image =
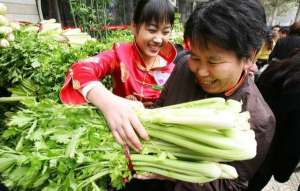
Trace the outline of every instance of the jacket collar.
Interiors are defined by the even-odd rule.
[[[227,90],[224,94],[227,98],[228,97],[234,94],[238,88],[242,85],[246,78],[248,74],[248,72],[244,71],[241,76],[239,80],[234,86]]]
[[[151,68],[153,69],[150,70],[153,70],[166,67],[167,66],[172,63],[175,60],[177,53],[176,49],[172,43],[168,42],[162,47],[158,55],[159,60],[158,64]],[[134,51],[135,49],[134,54],[136,62],[138,68],[143,71],[147,71],[144,61],[140,54],[141,54],[139,49],[136,43],[135,42],[132,44]]]

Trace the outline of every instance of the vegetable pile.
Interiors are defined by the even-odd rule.
[[[19,24],[17,23],[10,23],[6,17],[5,16],[7,9],[7,7],[2,3],[0,3],[0,48],[5,48],[9,47],[10,43],[11,42],[15,40],[15,35],[14,37],[13,31],[19,30],[20,28]]]
[[[50,20],[45,20],[41,21],[39,25],[38,32],[39,37],[41,37],[52,38],[52,39],[60,42],[64,42],[68,44],[72,47],[78,47],[82,46],[87,42],[91,40],[96,41],[96,39],[92,38],[89,34],[85,32],[81,32],[81,28],[71,28],[63,30],[62,27],[61,23],[57,23],[55,19],[48,19]]]
[[[234,179],[238,176],[235,168],[221,162],[252,159],[256,154],[256,143],[253,130],[250,129],[248,112],[241,112],[241,103],[233,100],[226,101],[222,98],[210,98],[171,106],[154,109],[135,108],[136,113],[151,137],[150,141],[143,142],[143,149],[140,154],[130,150],[130,157],[124,154],[124,148],[117,144],[107,126],[103,116],[99,113],[97,109],[90,106],[67,106],[55,103],[54,101],[46,100],[39,102],[28,100],[23,101],[27,108],[14,113],[10,113],[7,123],[8,128],[0,132],[0,164],[1,182],[8,186],[10,190],[105,190],[109,184],[118,189],[122,188],[126,182],[132,178],[128,165],[131,160],[134,170],[138,173],[150,172],[165,176],[172,179],[196,183],[202,183],[224,178]]]
[[[31,30],[32,26],[28,26],[22,26],[20,31],[15,32],[15,40],[10,47],[3,49],[0,48],[0,88],[7,89],[14,94],[18,96],[35,96],[39,99],[48,98],[58,101],[59,99],[59,91],[64,81],[66,72],[72,63],[96,54],[112,47],[113,42],[118,41],[129,41],[131,37],[129,31],[119,31],[113,32],[109,38],[98,41],[89,40],[83,46],[74,46],[70,47],[66,41],[61,42],[53,40],[53,31],[42,35],[35,30]],[[74,31],[71,34],[71,29],[66,31],[65,36],[69,35],[70,39],[80,33]],[[106,78],[102,81],[109,90],[111,87],[111,79]]]

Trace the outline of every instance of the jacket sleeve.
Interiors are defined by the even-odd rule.
[[[285,129],[282,130],[282,135],[281,133],[278,137],[278,143],[276,146],[274,159],[275,161],[273,169],[274,178],[279,182],[284,182],[288,181],[291,175],[295,170],[300,160],[300,149],[297,148],[300,144],[299,134],[300,132],[300,121],[299,116],[300,112],[299,108],[297,111],[293,111],[288,114],[288,121],[284,127]]]
[[[300,160],[300,149],[298,149],[299,144],[300,146],[300,141],[299,137],[300,133],[300,118],[299,120],[300,112],[300,106],[299,95],[300,97],[299,89],[295,86],[285,87],[282,91],[285,92],[280,98],[273,101],[274,108],[274,112],[278,118],[278,122],[276,130],[274,151],[272,160],[274,160],[273,173],[275,179],[279,182],[283,182],[288,181],[291,175],[295,170],[296,167]],[[275,95],[272,96],[275,97]]]
[[[81,104],[86,103],[84,98],[78,90],[85,86],[90,82],[100,80],[107,75],[112,73],[116,67],[118,62],[117,61],[116,55],[114,50],[109,50],[92,57],[90,57],[84,60],[79,61],[73,64],[68,71],[66,77],[65,81],[60,93],[60,98],[62,103],[69,104]]]

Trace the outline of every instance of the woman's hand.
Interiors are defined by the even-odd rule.
[[[143,173],[141,174],[135,174],[133,177],[137,179],[144,180],[149,180],[153,179],[160,180],[170,180],[168,181],[172,180],[170,181],[175,180],[158,174],[150,173]]]
[[[127,144],[136,151],[141,151],[142,147],[140,140],[139,141],[138,134],[142,139],[149,140],[148,135],[146,131],[140,122],[135,113],[133,109],[133,105],[138,104],[138,102],[134,103],[133,101],[126,100],[122,98],[118,97],[114,97],[114,98],[106,102],[106,106],[101,109],[113,134],[118,143],[123,144]]]
[[[146,131],[140,122],[133,109],[136,106],[143,107],[140,102],[132,101],[120,97],[113,94],[109,91],[103,86],[97,86],[90,91],[87,96],[88,100],[94,105],[99,108],[105,117],[109,127],[111,130],[113,135],[118,143],[123,144],[127,144],[136,151],[140,151],[142,148],[142,146],[138,136],[148,141],[149,137]]]

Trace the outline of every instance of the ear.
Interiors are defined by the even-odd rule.
[[[244,61],[244,70],[248,71],[249,69],[249,68],[253,67],[253,66],[256,62],[256,58],[257,50],[255,49],[254,48],[251,52],[251,53],[249,58],[245,58]]]

